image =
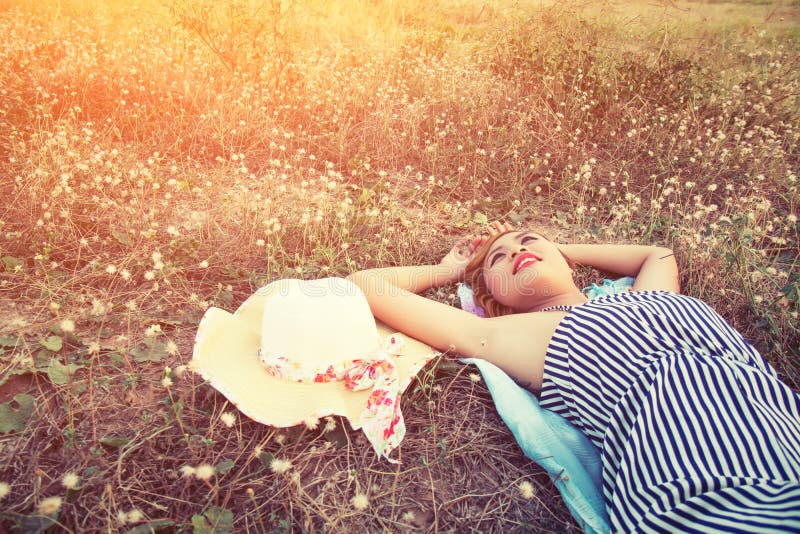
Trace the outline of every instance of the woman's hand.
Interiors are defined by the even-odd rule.
[[[455,275],[459,281],[464,279],[466,267],[475,256],[477,252],[487,239],[484,235],[476,237],[469,237],[459,240],[442,260],[440,261],[439,266],[446,269]]]
[[[490,236],[494,236],[502,233],[514,230],[514,227],[510,223],[506,222],[495,221],[489,226],[488,231]]]
[[[474,237],[469,237],[459,240],[443,259],[439,263],[440,266],[447,269],[458,277],[458,281],[464,278],[466,267],[475,256],[480,248],[492,237],[501,233],[514,229],[509,223],[503,223],[496,221],[489,226],[488,231],[489,236],[485,235]]]

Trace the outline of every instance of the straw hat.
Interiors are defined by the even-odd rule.
[[[397,397],[424,365],[439,353],[419,341],[394,333],[381,323],[376,324],[365,297],[358,286],[341,277],[307,281],[291,279],[276,281],[261,289],[249,298],[232,314],[218,308],[209,308],[200,322],[196,336],[191,367],[249,417],[264,424],[280,427],[311,423],[327,415],[345,416],[355,430],[363,429],[379,455],[386,457],[402,438],[404,428]],[[360,385],[367,389],[352,391]]]

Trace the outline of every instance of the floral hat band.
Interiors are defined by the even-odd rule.
[[[361,358],[320,365],[316,368],[307,366],[281,355],[270,354],[260,349],[260,360],[270,375],[277,378],[304,383],[323,383],[342,381],[346,389],[350,391],[370,390],[370,394],[359,420],[362,429],[378,455],[386,458],[390,463],[398,463],[388,457],[391,451],[398,447],[405,434],[405,426],[399,402],[399,378],[392,356],[397,354],[402,344],[401,334],[392,334],[386,341],[382,350],[373,355],[372,359]]]
[[[199,324],[191,366],[248,416],[265,424],[281,427],[312,423],[326,415],[341,415],[346,417],[354,429],[362,429],[378,455],[394,463],[388,455],[400,445],[406,431],[400,407],[400,396],[419,370],[439,353],[419,341],[391,331],[373,318],[365,297],[357,285],[343,278],[328,278],[319,280],[279,280],[257,291],[233,314],[217,308],[210,308]]]

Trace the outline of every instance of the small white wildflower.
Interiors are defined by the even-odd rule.
[[[477,383],[481,381],[481,375],[477,373],[471,373],[469,376],[470,380],[474,383]]]
[[[176,343],[172,341],[168,341],[165,349],[168,355],[175,355],[179,353],[178,347]]]
[[[236,417],[234,413],[228,412],[224,412],[220,415],[220,419],[226,427],[230,428],[234,426],[236,422]]]
[[[117,269],[115,265],[111,264],[110,264],[106,267],[105,272],[109,274],[113,274],[116,273]]]
[[[318,428],[319,424],[319,419],[309,419],[304,422],[305,425],[308,430],[314,430]]]
[[[199,267],[204,269],[207,268],[208,268],[209,264],[207,260],[204,260],[199,263]]]
[[[75,322],[70,319],[65,319],[60,322],[60,330],[65,333],[70,333],[74,332],[75,328]]]
[[[67,472],[62,478],[62,484],[65,488],[70,489],[75,489],[78,485],[80,481],[80,477],[73,472]]]
[[[130,280],[131,276],[131,274],[127,269],[123,269],[120,273],[121,278],[126,281]]]
[[[324,429],[325,432],[330,432],[336,429],[336,422],[334,418],[332,417],[326,417],[325,419],[326,423]]]
[[[196,472],[195,468],[189,465],[185,465],[180,468],[183,477],[189,477],[194,476]]]
[[[351,499],[351,503],[355,509],[361,511],[367,509],[369,506],[369,500],[367,496],[362,493],[358,493]]]
[[[215,473],[215,469],[212,465],[208,464],[201,464],[196,468],[195,473],[196,478],[206,481],[213,477]]]
[[[90,311],[90,314],[95,317],[99,317],[105,314],[109,311],[109,306],[97,299],[93,299],[92,303],[92,307]]]
[[[533,487],[530,482],[524,481],[519,484],[518,488],[521,495],[524,499],[531,499],[534,495],[534,491]]]
[[[145,280],[150,281],[152,281],[155,277],[155,273],[151,270],[144,272],[144,276]]]
[[[165,388],[169,388],[173,385],[173,381],[172,380],[169,376],[165,376],[162,380],[161,382],[163,387]]]
[[[180,378],[186,372],[187,368],[187,366],[182,364],[182,365],[177,366],[175,369],[175,373],[176,377]]]
[[[10,494],[11,486],[6,482],[0,482],[0,500],[1,500]]]
[[[408,523],[409,523],[413,522],[416,518],[416,514],[412,511],[408,511],[403,513],[401,517],[401,521]]]
[[[95,341],[89,343],[88,347],[88,351],[90,355],[96,355],[100,353],[101,348],[99,343]]]
[[[120,524],[124,525],[127,521],[127,515],[125,511],[119,510],[117,513],[117,522]]]
[[[286,472],[291,469],[292,465],[290,461],[274,458],[270,463],[270,468],[272,472],[278,474],[282,474]]]
[[[144,335],[149,338],[151,337],[155,337],[162,332],[161,328],[159,324],[153,324],[146,329]]]
[[[60,510],[62,502],[62,498],[59,496],[52,496],[40,501],[37,507],[40,514],[42,515],[49,516],[55,514]]]
[[[136,523],[141,521],[144,517],[143,513],[137,509],[133,509],[126,514],[127,522],[132,523]]]

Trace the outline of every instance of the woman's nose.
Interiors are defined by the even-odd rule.
[[[521,247],[510,255],[513,260],[516,256],[517,255],[523,252],[527,252],[527,250],[525,247]]]

